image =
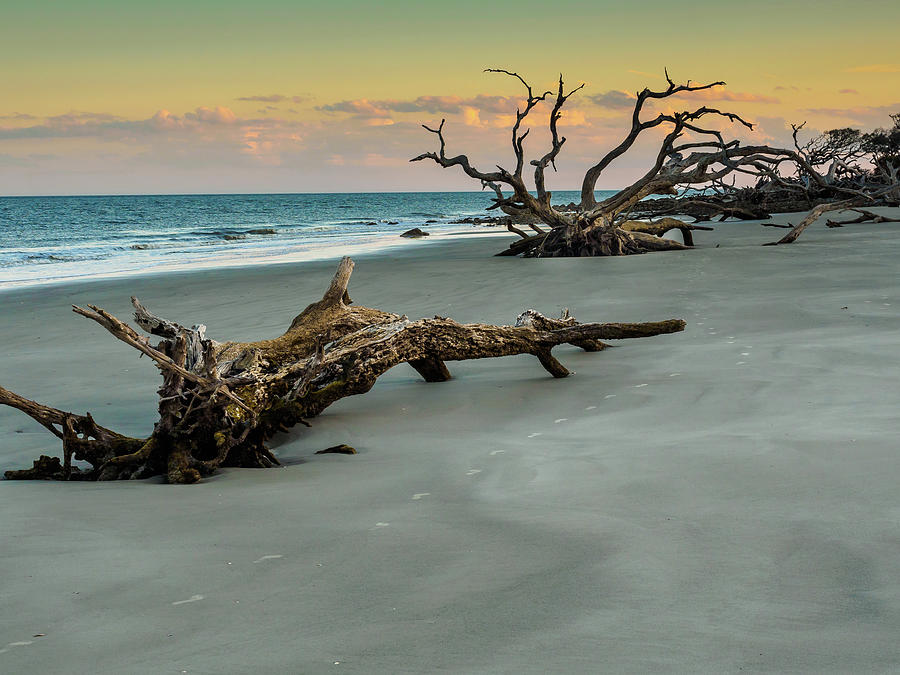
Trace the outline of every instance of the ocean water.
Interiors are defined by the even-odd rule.
[[[452,224],[455,219],[496,214],[485,210],[491,203],[489,192],[397,193],[99,196],[47,197],[0,197],[0,288],[67,281],[75,279],[192,268],[205,268],[241,264],[263,264],[270,261],[341,255],[346,250],[395,245],[399,233],[416,226],[437,234],[485,226]],[[577,192],[558,192],[553,201],[577,201]]]

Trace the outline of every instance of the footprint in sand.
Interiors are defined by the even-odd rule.
[[[192,596],[186,600],[177,601],[170,603],[174,606],[190,603],[196,602],[204,599],[203,595],[196,594]]]
[[[492,456],[499,455],[499,454],[503,454],[506,452],[503,450],[495,450],[488,453]]]
[[[483,470],[477,469],[471,469],[466,472],[466,475],[471,477],[472,476],[476,475],[482,471]]]
[[[278,559],[283,558],[283,555],[279,554],[274,554],[272,555],[265,555],[256,560],[253,561],[254,564],[263,562],[267,560]]]
[[[676,377],[681,375],[681,373],[672,373],[668,376],[671,377]]]
[[[563,422],[568,421],[568,418],[560,418],[555,420],[554,419],[554,424],[559,424]]]
[[[744,356],[749,356],[749,352],[743,352],[739,355]]]
[[[412,500],[419,500],[423,498],[423,497],[430,496],[430,493],[425,492],[427,493],[417,493],[412,496]]]
[[[539,432],[535,432],[530,434],[529,434],[527,438],[533,438],[541,435],[541,433]]]
[[[380,528],[389,527],[390,523],[384,522],[377,522],[375,525],[376,528]]]
[[[593,406],[593,405],[585,408],[586,411],[592,410],[597,408],[597,406]]]
[[[614,394],[610,394],[603,397],[606,399],[608,399],[616,397],[616,395]]]
[[[735,365],[744,365],[747,363],[744,361],[740,361],[735,363],[737,364]]]
[[[641,383],[643,384],[634,385],[634,388],[639,388],[648,386],[648,384],[646,383]]]

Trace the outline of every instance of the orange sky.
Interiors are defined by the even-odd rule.
[[[632,4],[573,1],[455,2],[453,6],[396,1],[386,5],[349,0],[322,3],[258,1],[128,3],[88,0],[77,3],[35,1],[4,9],[0,38],[0,194],[76,194],[196,192],[282,192],[479,189],[456,173],[406,160],[433,146],[432,138],[417,125],[447,119],[448,152],[465,152],[488,167],[508,161],[508,124],[522,90],[514,80],[481,72],[486,66],[516,69],[540,88],[549,88],[560,70],[572,84],[586,83],[561,123],[569,139],[552,186],[557,189],[576,188],[583,170],[625,132],[632,93],[643,86],[661,87],[663,66],[678,80],[725,80],[729,85],[694,100],[737,112],[759,125],[750,140],[787,144],[788,122],[808,121],[808,128],[818,130],[849,125],[866,128],[889,124],[888,113],[900,111],[900,66],[895,33],[900,21],[900,3],[862,0],[851,6],[833,1],[778,3],[693,2],[689,5],[653,0]],[[621,186],[645,166],[649,145],[611,166],[599,187]],[[544,148],[538,128],[528,139],[535,154]],[[543,129],[547,112],[541,109],[532,124]],[[671,106],[691,107],[691,100],[680,99]]]

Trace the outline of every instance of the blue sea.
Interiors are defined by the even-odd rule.
[[[353,250],[391,246],[399,243],[398,234],[415,226],[437,234],[485,226],[452,224],[455,219],[499,214],[485,209],[491,204],[491,192],[424,193],[267,194],[32,197],[0,197],[0,288],[67,281],[77,279],[182,269],[257,264],[292,259],[337,256]],[[554,202],[578,201],[575,191],[554,193]]]

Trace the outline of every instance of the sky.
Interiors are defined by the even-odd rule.
[[[665,87],[664,67],[677,82],[725,81],[727,85],[690,98],[669,99],[647,113],[708,105],[736,112],[757,125],[753,133],[728,129],[745,142],[789,144],[791,123],[807,122],[810,132],[845,126],[867,129],[890,125],[889,114],[900,111],[900,54],[896,46],[900,7],[896,0],[711,2],[547,0],[433,2],[350,0],[308,1],[107,0],[0,0],[0,195],[409,191],[480,189],[458,171],[407,160],[436,146],[421,124],[436,125],[445,117],[448,154],[466,153],[478,167],[510,166],[509,125],[524,90],[515,79],[482,71],[489,67],[516,70],[540,91],[553,87],[561,72],[569,85],[586,84],[570,101],[560,125],[567,141],[550,189],[578,189],[584,171],[627,133],[635,91]],[[625,186],[645,169],[658,138],[649,137],[602,175],[598,188]],[[548,107],[534,110],[526,149],[534,156],[545,152]]]

